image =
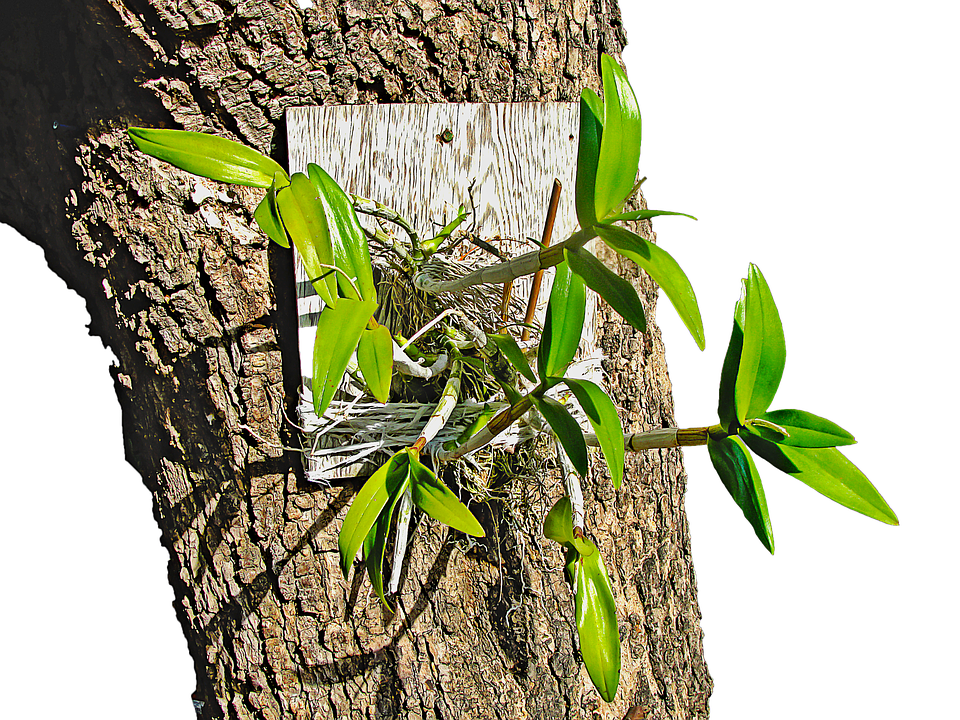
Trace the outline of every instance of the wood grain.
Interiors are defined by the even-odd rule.
[[[576,168],[578,104],[570,102],[529,103],[469,103],[299,107],[288,110],[288,140],[291,172],[306,172],[308,163],[319,163],[346,191],[385,203],[410,221],[424,238],[451,220],[461,202],[470,209],[469,186],[474,183],[473,200],[477,211],[472,230],[511,257],[535,249],[540,237],[554,178],[564,185],[553,235],[558,242],[576,230],[573,190]],[[529,296],[530,277],[516,283],[514,290],[523,299]],[[454,137],[450,142],[442,142],[436,137],[450,129]],[[478,256],[483,251],[463,244],[462,250]],[[300,314],[318,309],[302,301]],[[541,313],[549,293],[549,281],[542,294]]]

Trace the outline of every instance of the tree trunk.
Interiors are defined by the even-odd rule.
[[[619,54],[625,40],[613,1],[496,3],[486,0],[308,3],[190,0],[31,0],[7,11],[0,32],[0,218],[43,247],[50,267],[86,300],[95,333],[114,351],[120,364],[112,370],[123,413],[126,454],[153,495],[181,623],[195,662],[202,718],[408,717],[413,718],[620,718],[639,705],[649,718],[705,718],[712,683],[705,667],[683,498],[685,478],[677,450],[649,452],[628,459],[627,478],[619,492],[600,476],[586,483],[587,520],[613,574],[623,647],[623,676],[615,704],[601,703],[578,659],[572,601],[557,548],[541,538],[540,522],[560,488],[541,479],[517,477],[506,490],[515,502],[491,502],[481,514],[489,538],[469,546],[446,528],[425,519],[415,532],[396,616],[386,615],[364,581],[343,582],[338,566],[337,531],[356,486],[322,489],[304,482],[298,454],[277,448],[296,442],[286,421],[299,377],[290,257],[252,229],[253,190],[231,189],[199,207],[193,178],[138,154],[124,134],[129,124],[180,127],[232,136],[286,162],[283,116],[289,106],[331,103],[572,100],[585,83],[596,87],[599,53]],[[673,425],[672,403],[659,332],[654,326],[642,337],[603,307],[599,338],[614,396],[631,430]],[[620,273],[635,279],[651,317],[656,293],[649,279],[624,264]]]

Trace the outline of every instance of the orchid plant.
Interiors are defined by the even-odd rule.
[[[412,505],[459,532],[482,538],[484,527],[421,456],[460,400],[463,368],[478,369],[500,387],[507,404],[498,414],[484,413],[432,461],[455,462],[487,445],[522,416],[535,410],[547,422],[572,470],[566,493],[544,518],[543,535],[563,546],[574,603],[582,660],[597,691],[609,703],[616,696],[620,671],[620,642],[613,590],[597,545],[589,539],[577,477],[589,473],[588,445],[600,446],[614,488],[622,484],[626,451],[705,444],[719,477],[765,547],[773,553],[774,541],[764,492],[751,452],[843,505],[885,523],[897,524],[896,516],[867,478],[836,447],[854,442],[853,436],[832,422],[802,410],[768,410],[784,369],[785,343],[778,311],[761,272],[751,264],[735,313],[733,331],[721,374],[718,424],[703,428],[659,430],[625,436],[615,405],[599,384],[566,375],[580,344],[586,309],[586,289],[593,290],[638,331],[646,332],[646,320],[637,291],[585,247],[594,238],[644,269],[665,293],[701,350],[705,336],[696,296],[685,273],[667,252],[622,225],[626,222],[684,213],[623,209],[638,190],[641,120],[637,100],[622,68],[607,54],[601,59],[602,97],[588,88],[581,95],[575,200],[578,229],[563,241],[450,280],[436,280],[422,266],[447,243],[467,214],[462,206],[456,218],[433,237],[421,241],[411,225],[381,204],[349,195],[319,165],[310,164],[307,173],[288,174],[277,162],[246,146],[208,134],[162,129],[130,128],[129,136],[141,151],[196,175],[223,182],[258,187],[267,192],[253,214],[259,228],[273,241],[287,248],[293,243],[322,303],[313,358],[313,403],[316,414],[323,416],[347,372],[358,373],[371,396],[384,403],[390,398],[393,373],[403,371],[404,356],[418,355],[417,343],[398,337],[377,319],[380,306],[366,230],[359,221],[357,211],[389,219],[408,232],[408,244],[374,233],[405,265],[414,288],[434,297],[484,283],[509,283],[521,276],[556,268],[534,369],[510,332],[485,333],[463,318],[469,341],[449,322],[458,312],[448,307],[431,324],[449,349],[448,376],[435,409],[416,442],[390,456],[359,490],[343,521],[339,537],[340,562],[345,578],[360,552],[373,587],[383,604],[397,588]],[[583,429],[567,407],[547,392],[563,384],[583,411],[590,427]],[[390,585],[385,588],[383,568],[391,531],[396,549]],[[514,372],[497,371],[505,362]]]

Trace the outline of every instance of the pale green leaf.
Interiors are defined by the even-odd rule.
[[[884,523],[895,525],[899,524],[897,516],[880,494],[859,468],[834,447],[822,448],[807,448],[779,446],[783,453],[799,470],[791,475],[827,497],[848,508]]]
[[[393,456],[368,479],[357,494],[344,519],[338,539],[341,569],[345,578],[352,564],[370,531],[388,500],[406,480],[409,470],[407,450],[402,450]]]
[[[469,535],[480,537],[485,535],[484,530],[475,517],[470,511],[443,482],[438,479],[434,473],[419,462],[412,450],[410,453],[413,503],[424,512],[440,522]]]
[[[342,296],[356,298],[358,287],[360,299],[369,300],[377,299],[367,238],[360,224],[351,200],[338,184],[318,165],[311,163],[308,167],[309,177],[313,185],[320,208],[325,217],[336,265],[346,275],[336,274]]]
[[[588,555],[578,553],[574,561],[569,564],[574,577],[576,619],[581,655],[592,682],[605,702],[613,702],[618,688],[621,666],[620,636],[615,603],[609,577],[600,553],[590,541],[584,541],[592,546],[594,551]]]
[[[336,306],[325,308],[318,318],[316,342],[314,346],[313,369],[313,401],[316,414],[322,416],[339,386],[348,363],[360,339],[362,333],[377,306],[375,302],[341,298]]]
[[[572,510],[569,497],[563,496],[558,500],[547,514],[544,520],[543,529],[544,536],[561,544],[568,544],[574,541],[572,522]]]
[[[267,193],[255,209],[254,218],[261,230],[273,241],[285,248],[289,248],[289,241],[280,216],[276,198],[280,177],[279,173],[274,179],[273,184],[267,189]],[[283,182],[286,183],[285,176]]]
[[[624,72],[611,56],[604,54],[601,58],[601,69],[603,89],[603,128],[596,174],[595,203],[596,219],[603,220],[613,211],[617,211],[631,193],[636,180],[641,144],[641,118],[636,98]]]
[[[317,292],[326,305],[331,306],[337,303],[337,281],[334,267],[334,255],[327,220],[310,179],[302,173],[294,173],[289,186],[277,191],[277,203],[280,216],[287,233],[295,245],[305,269]]]
[[[210,134],[180,130],[130,127],[127,134],[142,152],[193,174],[226,183],[265,188],[270,187],[276,174],[286,179],[286,173],[276,161],[242,144]]]
[[[735,400],[738,420],[741,424],[765,412],[773,399],[783,374],[786,354],[784,336],[779,314],[767,284],[756,265],[751,264],[745,284],[744,302],[743,342],[735,392]]]
[[[392,374],[393,356],[393,342],[389,329],[370,320],[367,326],[362,331],[357,348],[357,359],[360,370],[370,391],[379,402],[386,403],[389,398]]]
[[[660,216],[683,216],[697,221],[697,218],[691,215],[683,213],[670,211],[652,210],[642,209],[640,210],[629,211],[608,216],[603,220],[602,224],[609,225],[618,221],[634,221],[653,218]]]
[[[764,430],[758,430],[759,434],[767,439],[784,445],[811,448],[833,447],[854,444],[856,441],[853,435],[829,420],[805,411],[793,409],[787,409],[763,413],[758,419],[769,421],[786,430],[789,436],[781,439],[765,435]]]

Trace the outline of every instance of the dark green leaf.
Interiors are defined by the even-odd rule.
[[[592,254],[583,248],[573,250],[565,249],[564,255],[572,271],[582,278],[588,286],[604,299],[608,304],[630,324],[642,332],[646,331],[646,322],[642,304],[633,286],[608,268]]]
[[[318,320],[313,362],[313,401],[316,414],[320,417],[328,406],[341,382],[348,363],[370,318],[378,305],[372,301],[360,301],[342,297],[335,307],[327,307],[321,313]]]
[[[737,504],[763,544],[772,554],[774,550],[774,540],[764,492],[760,478],[750,454],[740,439],[732,435],[719,440],[708,438],[708,450],[713,465],[724,485]]]
[[[408,478],[409,468],[407,451],[404,449],[393,456],[368,479],[354,499],[343,522],[338,539],[341,570],[346,578],[350,567],[387,501]]]
[[[453,492],[429,469],[420,463],[414,452],[410,452],[413,503],[424,512],[440,522],[467,534],[478,537],[483,537],[485,533],[478,521],[466,506],[462,504]]]
[[[596,223],[595,196],[595,185],[602,133],[602,119],[603,115],[602,102],[593,91],[585,88],[582,92],[580,104],[579,129],[579,140],[576,178],[575,183],[575,202],[578,221],[584,229]]]
[[[785,454],[781,446],[767,440],[754,431],[754,426],[742,426],[738,429],[739,435],[744,442],[755,454],[769,463],[782,472],[790,474],[798,472],[798,468],[793,463]]]
[[[538,410],[553,430],[576,470],[582,476],[586,476],[588,469],[588,456],[587,449],[581,428],[563,405],[556,400],[545,396],[539,397],[531,396],[534,403]]]
[[[379,402],[386,403],[389,398],[392,371],[393,355],[393,342],[389,329],[372,321],[373,327],[368,326],[363,329],[357,347],[357,359],[360,370],[370,391]]]
[[[371,260],[366,236],[360,224],[351,200],[338,184],[320,166],[310,163],[308,167],[309,176],[326,219],[336,264],[356,285],[362,300],[376,300],[376,290],[373,278]],[[338,273],[337,278],[343,296],[356,298],[357,293],[345,277]]]
[[[563,262],[556,266],[556,272],[548,305],[543,332],[538,350],[538,370],[541,378],[561,376],[575,355],[580,343],[585,313],[586,294],[583,280],[572,272],[567,263]]]
[[[738,420],[741,424],[765,412],[773,399],[782,377],[786,355],[784,337],[779,315],[768,286],[756,265],[751,264],[745,284],[744,303],[743,342],[735,392],[735,401]]]
[[[703,325],[696,297],[688,278],[673,257],[661,248],[630,231],[619,227],[598,226],[597,231],[602,240],[615,251],[637,263],[661,287],[701,350],[705,347]]]
[[[131,127],[128,131],[129,136],[141,151],[193,174],[227,183],[264,188],[270,187],[276,174],[286,179],[286,173],[278,163],[253,149],[233,141],[210,134],[170,129],[159,129]]]
[[[623,476],[625,451],[622,427],[616,408],[609,396],[596,384],[587,380],[577,380],[565,378],[564,382],[569,387],[587,416],[596,435],[608,466],[614,487],[619,489]]]
[[[726,432],[734,434],[738,426],[735,398],[736,381],[739,370],[743,339],[744,306],[743,293],[736,304],[732,332],[722,367],[719,391],[718,413],[721,425]]]
[[[501,334],[488,334],[488,339],[493,342],[500,351],[513,367],[517,370],[525,377],[532,382],[537,382],[536,376],[533,372],[523,352],[518,345],[513,337],[507,333]]]
[[[523,396],[514,386],[507,382],[498,378],[494,377],[494,379],[503,391],[506,399],[510,405],[514,405],[518,403],[522,400]]]
[[[775,439],[772,435],[768,437],[762,429],[758,429],[758,434],[767,439],[784,445],[811,448],[830,447],[853,444],[857,441],[850,433],[829,420],[805,411],[793,409],[786,409],[764,413],[758,418],[774,423],[787,431],[789,436],[780,440]]]

